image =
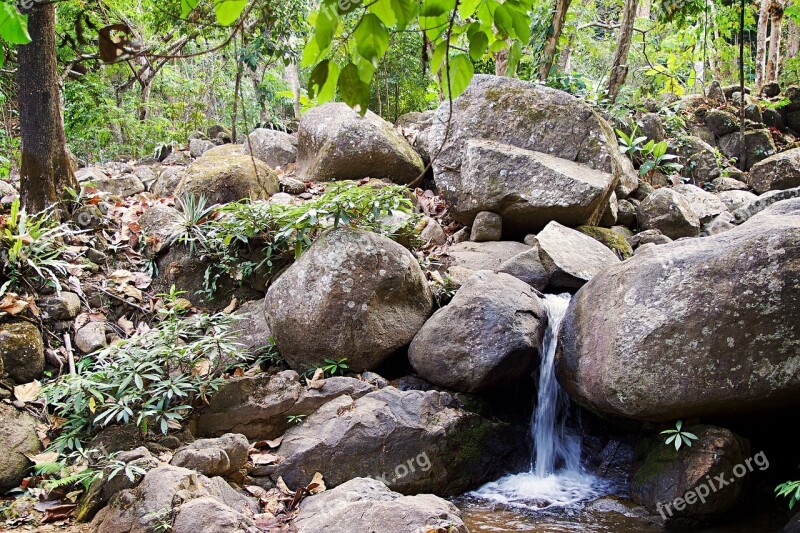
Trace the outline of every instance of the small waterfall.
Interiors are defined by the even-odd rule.
[[[555,374],[555,358],[559,329],[570,300],[570,294],[557,295],[545,295],[543,302],[548,320],[540,351],[541,355],[537,393],[537,400],[531,423],[531,433],[534,445],[533,455],[529,471],[504,477],[481,487],[470,495],[501,503],[537,509],[568,506],[585,500],[597,497],[608,488],[603,481],[586,472],[580,464],[581,448],[580,436],[571,431],[566,425],[569,400],[558,384]]]

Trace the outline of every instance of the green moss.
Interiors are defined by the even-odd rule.
[[[627,259],[633,256],[633,250],[624,237],[610,229],[593,226],[581,226],[576,229],[582,233],[596,240],[617,254],[620,259]]]

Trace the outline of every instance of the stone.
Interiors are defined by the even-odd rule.
[[[758,198],[758,196],[749,191],[739,190],[732,190],[730,191],[724,191],[717,194],[719,198],[726,206],[730,212],[734,212],[743,207],[746,206]]]
[[[800,375],[797,371],[800,329],[800,198],[777,203],[733,230],[701,239],[691,239],[656,247],[594,277],[575,295],[564,319],[557,368],[560,383],[575,401],[596,411],[640,420],[661,421],[718,415],[729,416],[800,405]]]
[[[660,245],[669,243],[674,241],[672,239],[662,234],[660,230],[654,229],[642,231],[626,239],[633,249],[635,249],[643,245],[648,244]]]
[[[191,155],[188,151],[184,150],[177,150],[175,151],[170,151],[166,158],[162,159],[156,158],[165,165],[188,165],[191,161]]]
[[[618,200],[618,209],[617,222],[620,224],[629,228],[635,227],[637,223],[637,207],[627,200]]]
[[[227,476],[245,467],[248,460],[250,446],[246,436],[239,434],[229,433],[217,438],[200,439],[178,450],[170,461],[170,465],[186,468],[207,476]]]
[[[760,107],[756,104],[752,104],[745,106],[745,117],[746,121],[749,121],[757,124],[762,125],[763,119]]]
[[[777,150],[773,141],[771,133],[768,129],[759,129],[745,132],[746,156],[746,170],[750,170],[755,164],[775,154]],[[741,143],[739,131],[720,138],[718,143],[721,152],[728,157],[740,159],[741,155],[741,151],[740,147]]]
[[[400,348],[410,343],[432,311],[433,299],[426,279],[415,257],[400,245],[383,236],[367,231],[341,227],[326,232],[290,267],[271,285],[266,298],[266,312],[278,349],[292,368],[302,370],[318,365],[326,358],[347,358],[350,369],[357,372],[374,369]]]
[[[207,200],[209,205],[229,203],[245,199],[265,199],[279,191],[278,179],[274,171],[264,163],[247,155],[211,155],[215,148],[196,160],[187,168],[186,173],[175,192],[176,196],[192,195],[196,197],[203,195]],[[234,145],[225,145],[217,148],[226,148]]]
[[[298,133],[297,172],[302,179],[313,181],[372,178],[384,179],[400,184],[409,184],[425,170],[422,159],[400,133],[389,123],[370,111],[362,117],[345,103],[329,103],[311,109],[302,116]]]
[[[105,322],[90,322],[79,329],[75,334],[74,339],[75,345],[82,353],[87,354],[92,353],[106,346]]]
[[[178,508],[170,531],[174,532],[197,533],[260,533],[262,529],[254,526],[253,521],[249,516],[238,512],[216,499],[205,497],[201,497],[189,501]]]
[[[205,139],[201,139],[191,139],[189,143],[189,149],[190,153],[193,158],[198,158],[216,146],[213,142]]]
[[[778,110],[769,108],[765,108],[762,110],[762,114],[764,125],[768,128],[774,128],[779,130],[783,130],[787,127],[783,116]]]
[[[440,224],[436,219],[427,216],[423,218],[424,226],[420,232],[420,237],[424,242],[440,246],[446,244],[447,240],[447,236]]]
[[[286,433],[276,453],[280,458],[271,476],[276,480],[280,475],[289,487],[306,486],[316,472],[321,472],[329,489],[358,477],[380,478],[391,490],[406,494],[432,493],[443,497],[460,494],[498,476],[501,472],[514,471],[527,462],[523,434],[506,423],[492,421],[458,407],[450,394],[437,391],[402,391],[390,386],[368,394],[356,400],[344,395],[327,403]]]
[[[704,121],[707,126],[716,137],[722,137],[738,131],[739,127],[738,118],[729,112],[716,109],[713,109],[708,112],[704,118]]]
[[[0,447],[4,451],[0,456],[0,491],[4,493],[19,486],[28,473],[31,463],[27,456],[36,455],[42,449],[36,430],[37,421],[33,417],[11,405],[0,403]]]
[[[89,166],[76,170],[75,175],[76,179],[79,183],[93,186],[94,182],[106,182],[109,178],[104,171],[97,167]]]
[[[545,268],[550,273],[549,286],[556,288],[578,288],[600,272],[618,263],[619,259],[615,253],[605,246],[589,236],[561,225],[556,222],[550,222],[536,237],[536,241],[539,251],[539,256]]]
[[[300,375],[290,370],[271,375],[264,374],[226,380],[215,395],[211,398],[209,406],[198,417],[198,432],[200,436],[213,437],[233,432],[240,433],[252,440],[274,439],[280,437],[290,427],[289,416],[307,416],[329,401],[344,395],[356,399],[372,391],[373,387],[362,381],[347,377],[328,377],[320,389],[307,388],[300,383]]]
[[[495,213],[487,211],[482,211],[477,214],[471,226],[470,240],[474,242],[478,242],[497,241],[501,240],[502,234],[502,226],[503,220],[501,216]]]
[[[295,162],[297,158],[297,141],[296,137],[285,132],[261,128],[257,128],[248,137],[244,144],[244,154],[250,154],[264,162],[273,169],[279,167],[285,169],[287,165]]]
[[[449,246],[449,254],[453,265],[465,268],[473,271],[484,270],[497,270],[506,261],[520,253],[527,251],[532,247],[525,244],[513,241],[494,241],[482,243],[465,242]]]
[[[783,200],[800,197],[800,187],[795,188],[768,192],[754,198],[748,203],[736,208],[733,212],[736,223],[741,224],[753,216],[775,203]]]
[[[748,183],[755,191],[760,194],[772,190],[781,190],[800,187],[800,148],[794,148],[769,157],[752,166]]]
[[[655,188],[651,185],[644,181],[640,181],[639,185],[636,189],[631,195],[629,199],[634,200],[639,202],[644,201],[651,193],[655,192]]]
[[[123,197],[131,196],[145,191],[145,187],[141,180],[134,174],[125,174],[117,177],[111,177],[100,179],[94,179],[92,182],[94,188],[100,191]]]
[[[717,196],[694,185],[688,184],[683,184],[673,187],[672,189],[682,195],[688,202],[692,210],[698,217],[702,223],[711,219],[722,213],[727,211],[726,205]]]
[[[666,188],[660,188],[650,195],[640,204],[638,211],[638,219],[639,227],[644,230],[651,229],[658,229],[663,234],[673,239],[684,237],[697,237],[700,232],[700,220],[687,199],[679,193],[674,190]]]
[[[730,212],[726,211],[720,214],[706,222],[702,224],[701,236],[706,236],[719,234],[734,228],[735,227],[733,215]]]
[[[726,97],[724,92],[719,81],[714,79],[709,86],[707,93],[707,98],[721,102],[726,102]]]
[[[639,117],[637,121],[641,135],[645,136],[650,140],[652,140],[657,143],[665,140],[667,135],[661,116],[657,113],[646,113]]]
[[[589,105],[567,93],[518,79],[476,74],[466,90],[452,103],[452,113],[448,101],[441,105],[426,133],[429,145],[442,148],[433,165],[434,176],[441,195],[449,203],[451,216],[468,226],[479,211],[492,211],[502,215],[505,226],[524,225],[519,231],[538,231],[551,220],[574,226],[598,221],[611,191],[617,189],[618,198],[626,198],[637,186],[636,174],[629,160],[620,153],[613,130]],[[540,211],[552,202],[556,211],[563,212],[562,206],[572,203],[578,205],[578,213],[565,214],[582,220],[573,221],[541,215],[528,223],[517,209],[529,204]],[[503,196],[512,203],[507,209],[500,209]],[[522,170],[514,164],[525,164]]]
[[[533,247],[516,255],[505,261],[497,268],[498,272],[508,274],[526,283],[535,289],[541,291],[545,289],[549,283],[550,275],[540,259],[538,247]]]
[[[617,223],[618,211],[618,200],[614,191],[609,198],[598,225],[604,227],[611,227]]]
[[[713,189],[717,192],[733,191],[740,190],[748,190],[749,188],[747,184],[735,179],[728,177],[721,177],[713,180],[712,185]]]
[[[425,324],[411,343],[408,353],[409,361],[419,376],[433,384],[455,391],[474,393],[508,385],[529,376],[535,365],[546,322],[546,315],[536,291],[526,283],[508,274],[479,270],[463,284],[449,304],[436,312]]]
[[[761,96],[767,98],[772,98],[777,96],[780,94],[781,90],[780,84],[777,82],[770,82],[762,86],[761,91]]]
[[[47,315],[49,319],[63,321],[74,319],[79,314],[81,306],[81,301],[79,296],[75,293],[68,291],[61,291],[61,293],[43,297],[41,301],[37,304]]]
[[[35,324],[22,320],[0,324],[0,358],[3,362],[0,368],[5,370],[9,377],[19,384],[31,382],[42,377],[45,362],[44,351],[44,345],[41,332]]]
[[[185,167],[179,166],[168,166],[163,169],[159,175],[158,179],[153,184],[150,189],[155,195],[161,197],[172,196],[185,175]]]
[[[661,439],[654,443],[642,464],[633,475],[631,486],[631,499],[655,514],[661,514],[668,528],[688,528],[711,524],[724,520],[736,507],[744,493],[745,480],[739,480],[734,474],[736,465],[744,466],[745,460],[750,459],[750,450],[747,442],[726,429],[712,426],[687,426],[686,431],[693,433],[699,438],[690,446],[683,446],[680,450],[664,445]],[[695,499],[694,504],[674,506],[673,502],[678,498],[684,498],[690,493],[705,493],[702,500]],[[733,481],[712,491],[709,480],[714,480],[719,476]]]
[[[680,156],[682,162],[684,166],[683,173],[695,183],[709,182],[720,176],[720,168],[718,163],[716,150],[709,144],[698,137],[692,136],[686,136],[677,141],[677,145],[670,146],[670,150]]]
[[[144,252],[146,256],[152,257],[168,247],[172,242],[176,234],[181,228],[184,216],[174,208],[161,203],[157,203],[143,211],[138,220],[141,231],[142,240],[145,244]]]
[[[581,226],[575,229],[580,232],[592,238],[612,251],[621,260],[629,259],[633,254],[633,250],[625,237],[612,229],[593,226]]]
[[[430,494],[404,496],[389,489],[380,480],[365,478],[355,478],[335,488],[304,499],[300,505],[299,515],[293,522],[299,532],[312,533],[316,532],[337,533],[367,532],[398,533],[444,531],[451,533],[467,533],[468,530],[461,519],[459,509],[450,502]]]
[[[786,125],[792,130],[796,132],[800,133],[800,111],[796,111],[787,113],[786,118]]]
[[[304,182],[300,180],[287,176],[283,176],[278,179],[283,192],[293,195],[297,195],[302,194],[306,192],[306,186]]]
[[[262,299],[245,302],[233,313],[240,318],[234,325],[232,329],[233,338],[234,342],[252,354],[257,354],[262,350],[270,345],[270,340],[272,336],[267,319]]]

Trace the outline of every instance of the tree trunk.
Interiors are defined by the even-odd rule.
[[[547,38],[543,50],[541,62],[538,69],[538,79],[543,82],[547,81],[548,76],[553,64],[559,41],[562,31],[566,15],[570,5],[571,0],[556,0],[555,9],[552,25],[553,29],[552,33]]]
[[[791,19],[787,19],[787,41],[785,59],[796,59],[800,54],[800,25],[799,25]]]
[[[290,63],[286,68],[286,75],[290,84],[294,96],[293,100],[294,118],[299,120],[301,113],[300,90],[300,81],[297,66],[295,63]]]
[[[777,81],[780,67],[780,61],[781,57],[780,53],[783,17],[784,13],[784,4],[779,0],[772,0],[770,7],[770,19],[771,25],[769,47],[764,78],[765,83]]]
[[[631,45],[637,10],[638,0],[626,0],[623,8],[622,21],[618,33],[615,53],[612,60],[607,89],[609,99],[613,102],[616,98],[626,79],[628,71],[628,58]]]
[[[770,4],[772,0],[761,0],[760,8],[758,17],[757,30],[756,58],[755,65],[755,85],[757,91],[764,84],[767,49],[767,44]]]
[[[643,18],[649,20],[651,16],[651,0],[642,0],[639,5],[637,9],[637,18]]]
[[[141,86],[139,108],[137,114],[138,120],[144,122],[148,116],[150,99],[152,91],[152,84],[154,80],[154,77],[150,77],[147,73],[140,81],[140,88]]]
[[[495,64],[495,74],[498,76],[506,76],[507,67],[508,63],[508,49],[504,49],[500,50],[494,54]]]
[[[35,212],[59,203],[67,187],[78,189],[67,148],[61,109],[59,81],[56,59],[55,3],[35,4],[28,12],[28,29],[33,42],[18,48],[18,68],[17,77],[22,149],[22,157],[20,173],[22,202],[30,212]]]

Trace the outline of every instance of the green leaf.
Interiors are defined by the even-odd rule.
[[[316,64],[317,62],[324,54],[323,50],[321,50],[316,39],[314,38],[308,40],[304,49],[301,60],[301,66],[305,67],[309,67]]]
[[[473,34],[470,38],[469,52],[472,59],[478,61],[483,55],[488,47],[489,43],[488,37],[482,30]]]
[[[526,14],[517,12],[512,15],[512,25],[517,38],[518,38],[522,45],[526,45],[530,41],[531,33],[531,18]]]
[[[341,72],[338,79],[338,88],[343,100],[363,116],[366,113],[370,97],[370,89],[368,84],[362,81],[359,75],[358,68],[354,63],[349,63]]]
[[[505,76],[509,77],[513,77],[515,74],[518,66],[521,59],[522,51],[522,43],[519,41],[515,41],[512,45],[509,51],[506,68]]]
[[[377,66],[379,61],[387,51],[389,43],[389,34],[385,26],[375,14],[370,13],[364,16],[354,33],[357,49],[360,56]]]
[[[464,53],[460,53],[450,58],[449,63],[448,76],[443,76],[442,82],[444,94],[449,98],[453,99],[460,95],[468,86],[474,74],[474,67],[468,56]]]
[[[397,19],[395,15],[395,12],[391,4],[393,0],[377,0],[369,4],[368,11],[376,15],[386,26],[391,27],[397,23]]]
[[[181,13],[180,17],[185,18],[190,12],[196,8],[199,3],[199,0],[181,0]]]
[[[418,3],[413,0],[390,0],[391,6],[394,13],[397,25],[397,29],[400,31],[404,30],[414,19],[417,13],[418,7]]]
[[[16,44],[23,45],[31,42],[31,38],[28,32],[27,23],[27,16],[20,13],[14,5],[4,2],[0,2],[0,37],[11,44]]]
[[[0,48],[0,68],[4,67],[6,55],[5,48],[1,47]]]
[[[514,35],[513,14],[510,8],[504,4],[500,4],[494,12],[494,22],[495,26],[500,33],[507,36],[510,35]]]
[[[474,14],[480,4],[481,0],[462,0],[459,6],[459,14],[461,18],[465,20]]]
[[[315,34],[314,38],[320,51],[326,50],[331,44],[338,28],[340,19],[335,9],[326,4],[322,4],[321,8],[317,15],[315,25]]]
[[[446,53],[448,47],[447,45],[447,41],[442,41],[435,49],[432,55],[430,67],[431,67],[431,72],[435,74],[440,69]]]
[[[214,7],[218,23],[224,26],[228,26],[237,21],[247,4],[247,0],[215,0]]]
[[[315,67],[309,79],[308,86],[308,92],[310,99],[316,97],[319,103],[324,103],[333,99],[335,95],[339,74],[339,68],[335,63],[325,60]]]
[[[335,2],[336,6],[336,10],[338,14],[342,15],[351,13],[361,5],[361,0],[340,0]]]

